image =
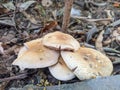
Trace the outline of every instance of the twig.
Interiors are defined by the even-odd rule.
[[[67,30],[68,33],[73,34],[81,34],[85,35],[86,32],[81,30]]]
[[[114,27],[120,24],[120,19],[110,24],[110,26],[113,26]]]
[[[11,80],[18,79],[22,79],[27,77],[27,74],[25,72],[24,74],[20,74],[20,75],[13,76],[6,78],[0,79],[0,82],[10,81]]]
[[[62,30],[65,31],[67,30],[65,29],[67,29],[70,18],[70,14],[73,2],[73,0],[65,0],[65,6],[63,19],[62,26]]]
[[[110,18],[105,18],[95,19],[91,19],[87,17],[83,17],[75,16],[70,16],[73,18],[82,20],[90,22],[94,22],[105,21],[112,21],[112,19]]]
[[[120,51],[110,48],[106,47],[103,47],[104,51],[113,53],[117,53],[120,54]],[[90,48],[94,48],[95,50],[95,46],[85,43],[80,43],[82,47],[82,45],[83,45]]]
[[[15,17],[16,17],[16,10],[17,12],[16,8],[18,7],[16,7],[13,13],[12,21],[14,22],[15,26],[14,27],[17,32],[20,33],[18,29],[17,28]],[[15,3],[17,3],[16,0]]]

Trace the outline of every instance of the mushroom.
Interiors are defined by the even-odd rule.
[[[39,48],[39,43],[41,45],[42,38],[39,38],[25,43],[24,42],[24,46],[28,48],[32,48],[38,46]]]
[[[30,48],[31,48],[35,47],[39,45],[39,43],[41,43],[42,38],[38,38],[40,39],[37,39],[24,43],[24,46],[20,48],[20,50],[18,54],[18,58],[19,57],[23,54],[24,54],[24,52],[28,50]]]
[[[24,46],[20,48],[18,55],[18,57],[21,57],[24,53],[25,52],[29,49],[25,46]]]
[[[44,36],[42,41],[43,45],[47,47],[52,49],[59,50],[60,49],[61,50],[65,50],[74,51],[79,49],[80,45],[78,41],[71,36],[72,35],[67,34],[57,31],[56,32],[50,33]]]
[[[35,40],[25,43],[25,46],[24,46],[19,54],[19,55],[16,60],[13,61],[12,65],[18,65],[22,71],[23,70],[26,68],[42,68],[50,66],[56,64],[58,62],[59,52],[54,50],[52,50],[43,46],[41,42],[43,40],[41,39],[37,40],[39,39]],[[28,47],[27,48],[27,49],[24,48]]]
[[[61,55],[66,64],[73,72],[80,80],[90,79],[92,78],[96,78],[98,76],[108,76],[112,73],[113,69],[113,67],[112,63],[109,59],[108,57],[96,50],[90,48],[80,47],[82,48],[78,48],[80,49],[74,52],[65,51],[61,51]]]
[[[52,75],[57,79],[63,81],[71,80],[71,79],[75,78],[75,75],[73,73],[67,66],[63,60],[62,57],[60,57],[57,64],[54,65],[49,67],[49,70]]]

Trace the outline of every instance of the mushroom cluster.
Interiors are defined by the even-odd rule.
[[[80,47],[80,45],[78,41],[70,35],[57,31],[56,32],[50,33],[41,38],[24,43],[24,46],[20,49],[17,59],[11,64],[13,65],[17,65],[19,66],[21,70],[23,70],[27,68],[43,68],[48,67],[50,72],[56,79],[64,81],[70,80],[74,78],[75,76],[79,78],[77,79],[83,80],[88,79],[95,78],[98,76],[108,76],[112,74],[113,68],[112,62],[110,61],[108,57],[96,50],[89,48],[84,47]]]

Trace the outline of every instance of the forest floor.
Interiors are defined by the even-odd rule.
[[[12,87],[22,87],[29,84],[32,84],[40,86],[46,86],[71,83],[77,82],[80,81],[76,78],[72,80],[64,82],[65,81],[60,81],[56,79],[52,76],[48,70],[48,68],[33,70],[28,70],[29,73],[28,76],[15,71],[20,71],[18,70],[14,70],[17,68],[14,68],[11,64],[16,58],[19,51],[25,42],[38,38],[39,38],[46,34],[50,32],[59,31],[61,31],[63,15],[64,11],[64,2],[61,0],[48,0],[47,4],[45,0],[37,0],[33,1],[25,0],[1,0],[0,3],[0,90],[8,89]],[[73,4],[73,5],[70,17],[70,22],[68,26],[68,29],[64,31],[71,35],[78,40],[81,45],[92,48],[96,49],[101,52],[105,54],[109,57],[113,64],[114,68],[114,70],[112,74],[115,75],[120,73],[120,19],[120,2],[116,0],[75,0]]]

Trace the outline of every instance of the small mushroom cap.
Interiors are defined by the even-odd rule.
[[[56,32],[50,33],[46,35],[43,37],[43,42],[42,40],[43,45],[44,45],[49,48],[59,50],[59,49],[64,50],[70,50],[74,51],[79,49],[80,45],[78,41],[71,36],[72,35],[67,34],[57,31]]]
[[[57,79],[63,81],[71,80],[71,79],[75,78],[75,75],[73,73],[67,66],[61,57],[60,56],[58,63],[54,65],[49,67],[49,70],[52,75]]]
[[[14,65],[18,65],[22,71],[23,70],[26,68],[42,68],[50,66],[56,64],[58,61],[59,54],[58,51],[52,50],[51,50],[47,48],[42,45],[41,40],[40,41],[38,40],[35,41],[37,42],[33,41],[28,42],[27,41],[26,46],[28,46],[27,51],[25,48],[25,46],[24,46],[19,54],[21,56],[17,56],[19,57],[11,64]],[[32,45],[31,44],[29,43],[32,43]],[[33,43],[31,42],[35,42]],[[29,45],[30,44],[30,47]]]
[[[112,73],[113,69],[113,67],[112,63],[109,59],[108,57],[96,50],[90,48],[86,48],[82,47],[80,49],[75,52],[62,51],[61,53],[62,57],[66,64],[74,73],[80,80],[90,79],[92,78],[96,78],[98,76],[108,76]]]

